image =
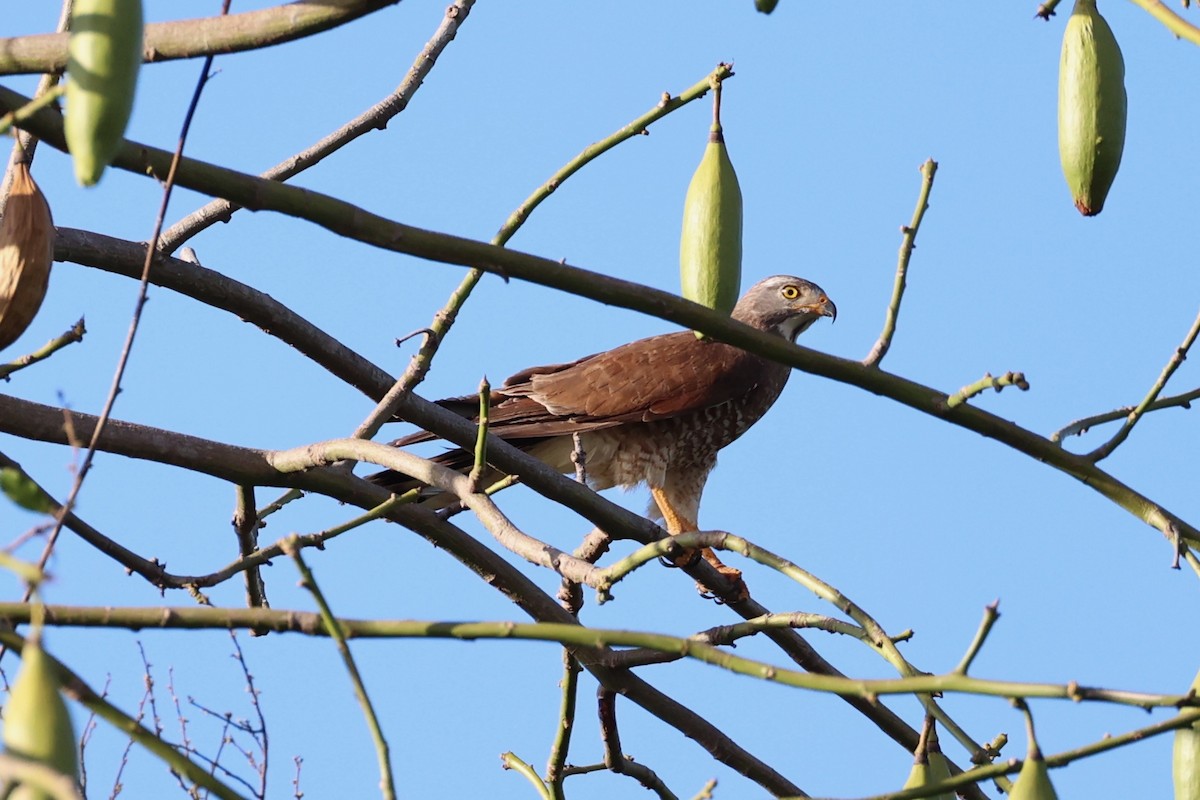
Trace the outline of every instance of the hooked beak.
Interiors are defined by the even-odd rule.
[[[816,302],[808,306],[803,310],[822,316],[830,317],[831,321],[835,322],[837,315],[837,309],[835,304],[826,295],[822,294]]]

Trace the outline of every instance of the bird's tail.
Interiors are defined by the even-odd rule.
[[[441,508],[455,501],[454,497],[448,493],[429,487],[419,480],[400,471],[388,469],[365,476],[366,480],[399,495],[414,489],[423,489],[420,502],[434,508]],[[468,473],[474,465],[474,453],[460,448],[455,448],[433,456],[430,460],[439,465],[464,474]],[[507,473],[489,465],[480,477],[480,484],[485,487],[490,485],[503,478]],[[527,452],[533,449],[544,440],[533,438],[509,442]]]
[[[402,494],[416,488],[424,486],[422,482],[400,471],[388,469],[365,476],[366,480],[390,491],[396,494]],[[432,457],[430,460],[439,465],[465,474],[470,470],[474,462],[473,455],[462,449],[453,449]],[[438,490],[429,490],[432,495]]]

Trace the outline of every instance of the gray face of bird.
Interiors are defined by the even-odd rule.
[[[763,280],[753,286],[739,302],[733,313],[735,318],[776,333],[792,341],[823,316],[836,319],[837,307],[819,286],[809,281],[793,276],[777,275]]]

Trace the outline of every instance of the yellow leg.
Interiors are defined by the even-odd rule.
[[[666,529],[672,536],[687,532],[699,530],[697,522],[681,513],[669,502],[666,492],[662,488],[651,487],[651,494],[663,516]],[[733,600],[746,600],[749,596],[749,592],[742,579],[740,570],[726,565],[718,558],[711,548],[705,548],[700,552],[703,559],[734,584],[734,590],[728,597]],[[680,566],[690,563],[694,556],[691,552],[676,562]],[[700,583],[696,584],[702,594],[719,595]]]

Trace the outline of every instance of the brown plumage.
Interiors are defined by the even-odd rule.
[[[519,372],[490,394],[489,431],[564,472],[572,471],[573,435],[578,433],[585,454],[588,479],[595,489],[647,484],[670,534],[696,529],[701,492],[720,450],[738,438],[772,406],[786,383],[791,369],[727,344],[697,337],[689,330],[643,339],[569,363],[535,367]],[[774,276],[757,283],[740,299],[731,316],[751,326],[792,340],[822,316],[836,317],[836,308],[819,286],[794,276]],[[417,485],[409,476],[388,470],[370,476],[370,480],[400,493]],[[454,469],[470,469],[473,455],[458,448],[433,459]],[[474,419],[479,398],[470,396],[441,401],[443,406]],[[425,431],[392,442],[399,447],[436,438]],[[733,577],[735,573],[706,552],[705,557]],[[484,475],[485,482],[502,474]]]

